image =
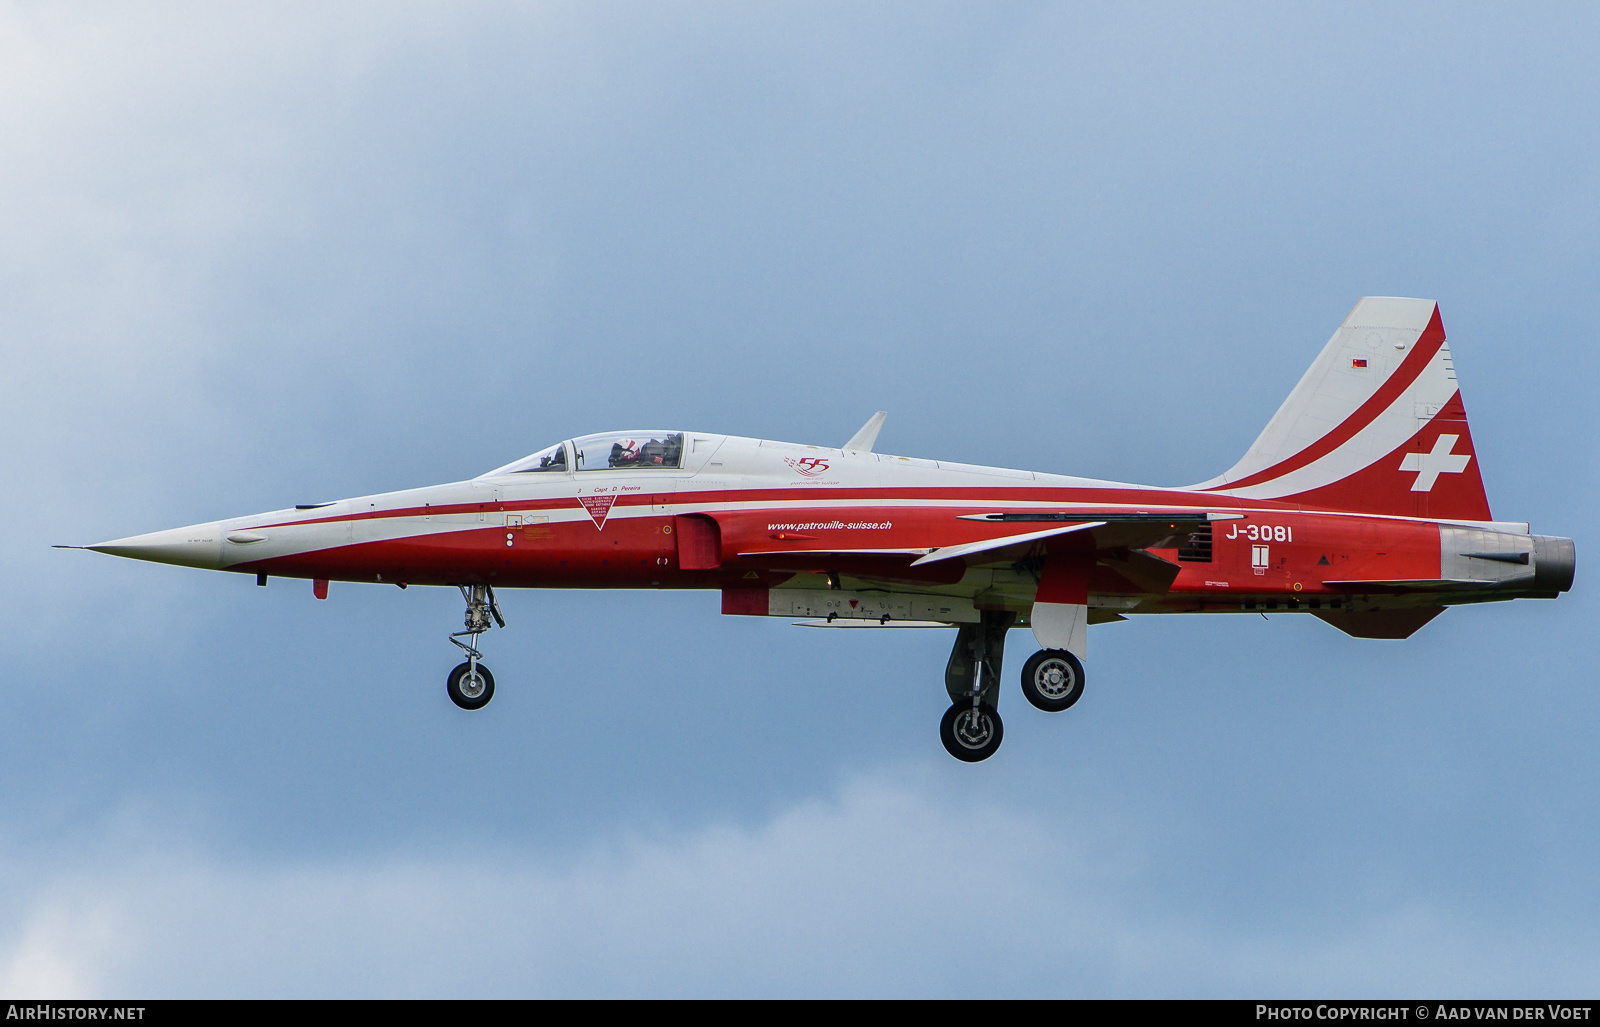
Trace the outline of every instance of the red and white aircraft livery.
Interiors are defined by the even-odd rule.
[[[503,627],[494,588],[719,589],[724,614],[789,617],[815,627],[945,627],[957,630],[944,681],[952,703],[941,724],[942,742],[958,760],[982,761],[1000,745],[999,676],[1008,629],[1029,626],[1040,648],[1022,667],[1022,693],[1036,708],[1064,711],[1082,696],[1089,626],[1137,614],[1301,611],[1361,638],[1406,638],[1451,605],[1559,595],[1573,584],[1573,541],[1531,534],[1527,524],[1493,519],[1438,310],[1432,300],[1374,297],[1361,300],[1243,458],[1217,478],[1183,488],[1165,488],[877,454],[872,447],[885,415],[879,412],[840,449],[685,431],[629,431],[577,437],[464,482],[316,504],[110,541],[86,548],[119,556],[257,575],[309,578],[322,599],[330,580],[458,586],[466,601],[466,629],[451,636],[468,658],[448,675],[448,695],[471,711],[488,704],[495,686],[476,646],[492,619]]]

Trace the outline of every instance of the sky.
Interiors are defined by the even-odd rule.
[[[1582,4],[734,4],[5,4],[0,22],[0,618],[0,994],[35,997],[360,996],[1572,996],[1600,984],[1600,695],[1593,689],[1597,618],[1584,570],[1597,525],[1593,325],[1600,321],[1600,11]],[[1494,515],[1577,540],[1577,588],[1560,599],[1454,609],[1405,642],[1356,640],[1303,615],[1138,618],[1092,631],[1085,698],[1065,715],[1034,711],[1013,681],[1032,639],[1010,636],[1003,749],[982,765],[957,764],[938,744],[945,632],[820,632],[720,613],[716,593],[529,591],[501,595],[509,627],[484,639],[497,699],[469,715],[444,695],[462,603],[454,591],[336,583],[323,603],[308,586],[50,550],[255,511],[468,478],[572,435],[661,426],[837,446],[883,408],[879,451],[1155,484],[1197,483],[1234,463],[1361,295],[1420,296],[1440,302]]]

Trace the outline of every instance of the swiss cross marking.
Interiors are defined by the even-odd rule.
[[[1454,454],[1450,452],[1460,436],[1452,434],[1441,434],[1437,438],[1431,451],[1427,453],[1409,453],[1404,456],[1399,469],[1403,471],[1416,471],[1418,476],[1410,489],[1416,492],[1430,492],[1441,473],[1463,473],[1470,461],[1471,454]]]

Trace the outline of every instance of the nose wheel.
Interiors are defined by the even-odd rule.
[[[484,665],[471,661],[462,663],[452,670],[447,679],[447,689],[450,699],[459,707],[466,710],[477,710],[486,705],[492,698],[494,691],[494,681],[492,675]]]
[[[946,670],[946,688],[952,703],[940,722],[940,739],[951,756],[964,762],[980,762],[997,752],[1002,740],[1004,726],[996,709],[1006,633],[1016,618],[1015,613],[985,610],[978,623],[963,624],[959,629]]]
[[[950,755],[964,762],[978,762],[986,759],[998,749],[1003,737],[1003,723],[997,711],[988,705],[969,701],[961,701],[951,705],[940,721],[940,738]]]
[[[499,609],[491,587],[486,585],[458,586],[466,603],[465,630],[452,633],[449,640],[467,654],[468,660],[453,669],[447,679],[447,693],[454,704],[465,710],[479,710],[492,699],[494,688],[493,676],[480,662],[482,653],[476,647],[479,636],[490,629],[491,620],[501,628],[505,628],[505,621]],[[466,642],[461,641],[462,636],[469,638]]]

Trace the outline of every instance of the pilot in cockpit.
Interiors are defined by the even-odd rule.
[[[638,461],[640,465],[656,467],[679,467],[681,451],[681,436],[669,436],[664,439],[653,438],[639,449]]]
[[[625,439],[614,443],[609,458],[609,467],[629,467],[637,465],[640,459],[640,450],[637,442],[632,439]]]

